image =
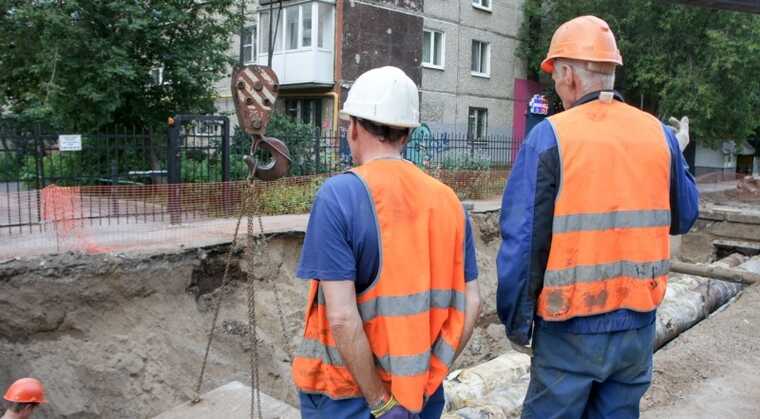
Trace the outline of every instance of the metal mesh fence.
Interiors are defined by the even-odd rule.
[[[48,186],[42,189],[0,193],[0,220],[0,258],[56,253],[69,251],[95,253],[114,252],[147,252],[176,249],[184,246],[203,247],[230,241],[243,202],[251,195],[255,196],[257,209],[264,215],[265,231],[270,232],[305,231],[307,215],[318,189],[331,174],[288,177],[270,182],[231,181],[227,182],[137,185]],[[429,173],[452,187],[462,200],[495,198],[501,194],[508,170],[445,170],[438,168]]]

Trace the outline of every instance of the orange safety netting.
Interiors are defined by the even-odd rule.
[[[90,240],[85,232],[81,227],[81,194],[80,187],[60,187],[53,184],[42,189],[41,194],[41,218],[43,222],[53,224],[57,241],[67,241],[73,247],[89,253],[101,253],[111,251],[107,248],[98,246]]]

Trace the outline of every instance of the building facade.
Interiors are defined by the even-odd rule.
[[[522,19],[522,0],[425,0],[424,11],[421,118],[435,131],[466,133],[469,139],[492,135],[512,135],[513,121],[515,110],[515,81],[525,79],[525,65],[514,56],[518,45],[518,34]]]
[[[404,70],[421,89],[421,120],[435,132],[458,133],[474,138],[496,135],[512,135],[515,116],[523,117],[526,98],[515,98],[516,83],[524,82],[525,74],[524,64],[514,56],[518,41],[517,36],[522,17],[522,0],[291,0],[274,3],[263,1],[248,7],[248,23],[242,38],[242,46],[236,38],[231,47],[232,55],[242,55],[244,63],[267,65],[270,48],[272,52],[272,67],[278,75],[281,85],[278,110],[300,121],[325,130],[336,130],[340,125],[338,112],[354,80],[365,71],[383,65],[394,65]],[[220,112],[234,114],[229,88],[229,79],[219,80],[217,108]]]

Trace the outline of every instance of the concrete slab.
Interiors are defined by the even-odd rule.
[[[251,388],[237,381],[236,380],[202,395],[202,400],[194,405],[188,402],[174,408],[155,417],[154,419],[203,419],[214,418],[237,419],[250,419]],[[293,407],[264,393],[261,393],[262,414],[264,419],[296,419],[300,417],[299,411]]]

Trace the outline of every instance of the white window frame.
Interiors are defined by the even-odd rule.
[[[298,48],[304,50],[310,50],[314,48],[315,40],[315,29],[315,4],[318,2],[314,2],[306,3],[298,6],[299,14],[298,35]],[[304,16],[303,9],[310,8],[311,16],[311,27],[309,30],[311,33],[310,41],[311,39],[311,45],[307,46],[303,46],[304,24]]]
[[[473,8],[488,12],[492,12],[492,8],[493,0],[472,0],[472,4]],[[489,4],[486,6],[482,5],[485,1]]]
[[[476,145],[483,145],[487,143],[488,129],[488,108],[472,106],[468,108],[468,121],[467,132],[468,140],[471,141]],[[472,121],[471,115],[473,111],[475,111],[475,115],[474,119],[476,124],[473,135],[470,137],[471,119]],[[485,114],[484,122],[484,126],[478,125],[478,117],[481,112]],[[478,136],[478,128],[482,128],[483,134]]]
[[[424,36],[426,32],[431,34],[431,38],[430,57],[422,57],[422,67],[440,70],[445,70],[445,47],[446,43],[445,38],[445,32],[432,29],[423,29],[423,45],[424,43]],[[440,50],[441,55],[440,60],[440,66],[433,63],[434,59],[435,49],[435,34],[437,33],[441,35],[440,42],[441,43]],[[429,62],[425,62],[429,58],[434,58]]]
[[[471,43],[471,48],[475,48],[474,43],[476,42],[481,45],[480,56],[481,57],[480,61],[483,62],[482,56],[483,54],[483,46],[485,46],[485,53],[486,57],[485,62],[485,72],[484,69],[480,68],[481,71],[472,70],[472,53],[470,54],[471,60],[471,66],[470,64],[471,73],[473,76],[485,78],[490,78],[491,74],[491,43],[489,42],[473,39]]]
[[[318,51],[331,52],[335,49],[335,24],[336,26],[335,18],[336,8],[334,3],[324,3],[327,4],[331,4],[334,6],[327,9],[329,14],[329,20],[332,30],[330,34],[331,38],[330,40],[323,38],[323,42],[323,46],[319,47],[319,35],[322,30],[320,15],[321,17],[319,4],[323,2],[314,1],[313,19],[314,37],[312,43]],[[324,46],[329,44],[329,48]]]
[[[280,27],[281,35],[275,40],[274,55],[278,55],[284,53],[291,53],[295,51],[304,51],[317,50],[327,52],[333,52],[334,48],[335,24],[335,4],[328,2],[313,1],[311,2],[294,5],[283,9],[280,15]],[[298,45],[296,49],[287,49],[287,14],[293,11],[289,9],[294,9],[298,11]],[[269,22],[268,16],[263,16],[269,12],[269,9],[258,11],[256,18],[257,35],[256,44],[256,48],[257,54],[264,54],[268,53],[267,48],[262,47],[266,44],[268,37],[268,33],[258,29],[262,28],[261,22],[262,18],[267,20],[267,26]],[[322,3],[334,6],[327,9],[329,14],[327,18],[332,30],[329,41],[323,38],[324,43],[330,46],[329,48],[319,46],[319,38],[322,27],[320,24],[320,9],[318,5]],[[311,45],[304,47],[303,44],[303,14],[300,9],[306,7],[311,7],[312,24],[311,31]],[[278,17],[276,8],[274,11],[274,17]],[[275,20],[272,20],[273,25],[277,24]]]
[[[241,44],[241,50],[243,50],[247,47],[251,47],[251,61],[247,61],[243,64],[257,64],[258,46],[258,17],[257,21],[245,27],[244,30],[249,32],[254,32],[250,43],[244,43],[242,38],[242,36],[240,40]]]
[[[301,12],[300,14],[301,5],[294,5],[296,6],[284,7],[282,11],[283,13],[282,51],[283,52],[289,52],[296,51],[301,49],[301,40],[300,38],[302,30],[301,25]],[[296,21],[296,34],[295,32],[296,40],[296,44],[295,48],[289,48],[288,42],[288,22],[289,16],[292,11],[297,12]]]

